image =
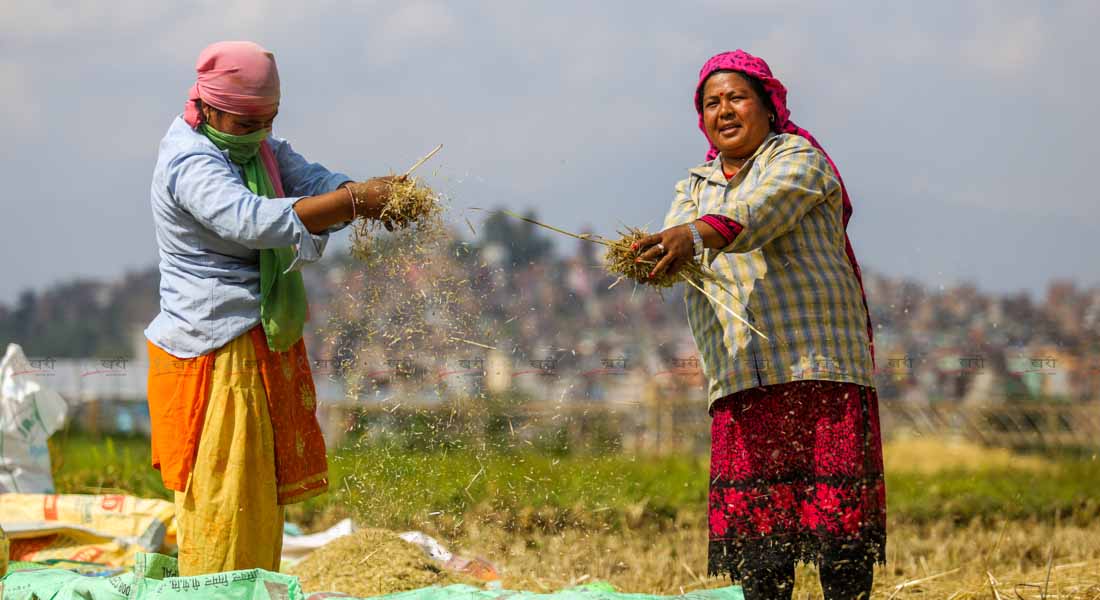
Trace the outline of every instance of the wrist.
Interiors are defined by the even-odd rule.
[[[348,197],[350,208],[350,221],[355,221],[358,216],[358,212],[355,201],[355,197],[350,187],[342,184],[334,191],[339,193],[342,190]]]
[[[368,182],[352,182],[345,185],[352,199],[352,203],[354,212],[357,217],[372,218],[377,218],[380,211],[380,203],[374,198],[375,194]]]
[[[696,256],[702,255],[705,250],[702,236],[695,222],[689,222],[688,226],[691,232],[693,249],[693,255]]]

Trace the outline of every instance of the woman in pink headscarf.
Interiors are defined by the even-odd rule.
[[[689,322],[701,355],[712,419],[709,571],[741,581],[747,600],[791,598],[797,561],[817,564],[827,600],[870,597],[874,564],[885,559],[885,494],[870,322],[858,265],[845,231],[853,208],[835,165],[815,139],[790,120],[785,89],[764,61],[740,50],[713,56],[702,68],[694,96],[700,126],[710,145],[705,161],[680,182],[663,231],[638,242],[639,260],[654,263],[653,273],[674,272],[693,257],[705,262],[720,276],[720,281],[700,283],[705,293],[688,286],[685,293]]]
[[[328,486],[325,446],[315,414],[316,396],[302,333],[309,310],[300,268],[321,258],[329,234],[357,218],[377,218],[389,195],[387,177],[360,182],[305,160],[286,141],[270,135],[280,104],[279,78],[273,54],[252,42],[220,42],[203,49],[196,64],[196,79],[180,116],[175,117],[161,143],[150,192],[160,258],[160,312],[145,331],[150,359],[148,395],[151,416],[153,461],[167,487],[175,492],[180,574],[188,575],[250,568],[279,569],[284,506],[324,493]]]

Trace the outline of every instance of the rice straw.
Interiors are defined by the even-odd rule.
[[[623,278],[629,277],[640,283],[652,285],[656,282],[631,276],[627,269],[623,267],[620,254],[630,247],[626,240],[646,235],[642,230],[632,229],[619,240],[611,241],[594,234],[577,234],[502,209],[495,212],[530,223],[573,238],[603,245],[608,248],[608,261],[604,267]],[[732,296],[732,292],[723,286],[717,273],[692,259],[679,270],[675,276],[670,276],[670,280],[675,279],[686,282],[722,308],[762,338],[768,340],[767,336],[754,327],[745,319],[693,281],[691,276],[715,283],[721,289]],[[641,264],[652,264],[653,261],[641,261]],[[660,281],[657,286],[661,287],[664,281]],[[483,210],[478,207],[473,210]]]
[[[420,178],[398,178],[389,184],[389,199],[383,206],[379,216],[380,221],[387,221],[399,228],[405,228],[414,223],[425,222],[434,218],[443,210],[435,193],[429,187],[422,185]]]
[[[746,325],[749,329],[757,334],[765,340],[768,340],[767,336],[755,328],[742,317],[734,312],[727,306],[721,302],[716,298],[707,292],[693,281],[684,277],[684,281],[691,285],[707,297],[730,313],[733,316]]]
[[[463,342],[468,344],[487,349],[492,350],[496,350],[495,347],[483,344],[469,340],[452,336],[449,338],[453,341]]]
[[[442,149],[443,145],[444,144],[440,144],[418,161],[404,173],[403,177],[407,177],[416,169],[426,162]]]

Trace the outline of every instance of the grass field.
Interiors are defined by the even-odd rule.
[[[503,569],[506,586],[535,590],[554,589],[583,581],[606,580],[625,590],[669,593],[727,584],[705,576],[706,531],[704,509],[707,479],[706,457],[634,457],[616,454],[555,453],[461,444],[426,451],[378,443],[340,451],[331,456],[332,493],[288,510],[288,517],[314,530],[350,514],[362,525],[424,530],[469,553],[485,557]],[[1100,598],[1100,461],[1094,456],[1041,457],[936,440],[912,440],[887,444],[886,455],[890,523],[888,561],[876,577],[876,598]],[[61,434],[55,441],[56,478],[59,491],[90,493],[112,488],[144,496],[168,497],[155,472],[148,468],[148,441],[141,439],[93,440],[73,434]],[[809,567],[803,568],[796,597],[821,597]]]

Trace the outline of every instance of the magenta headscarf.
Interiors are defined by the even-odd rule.
[[[773,76],[768,64],[760,58],[739,49],[713,56],[702,67],[694,96],[696,110],[699,114],[698,125],[710,145],[705,159],[712,160],[718,155],[718,151],[707,135],[703,119],[700,100],[704,83],[710,75],[719,70],[732,70],[748,75],[760,81],[775,111],[774,129],[779,132],[798,135],[806,139],[825,156],[841,186],[843,205],[842,213],[845,230],[852,214],[852,207],[846,187],[835,164],[817,140],[807,131],[790,120],[790,112],[786,105],[787,90],[781,82]],[[846,232],[845,234],[846,253],[860,286],[864,307],[867,312],[868,337],[871,343],[870,353],[874,364],[873,332],[862,281],[861,271]]]
[[[256,43],[244,41],[225,41],[212,44],[201,51],[195,66],[197,74],[196,83],[190,88],[183,119],[193,128],[197,128],[202,121],[202,115],[194,102],[199,99],[215,108],[237,115],[260,115],[272,112],[280,103],[280,83],[274,55]]]

